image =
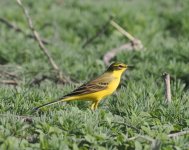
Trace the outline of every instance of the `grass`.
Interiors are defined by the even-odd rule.
[[[38,1],[36,2],[27,0],[23,3],[29,10],[36,28],[44,38],[49,40],[51,44],[47,45],[53,58],[60,67],[62,71],[75,80],[82,83],[102,73],[106,67],[102,60],[103,55],[109,50],[129,41],[113,28],[109,26],[105,34],[98,38],[84,49],[81,45],[90,37],[95,34],[97,28],[104,24],[110,15],[114,16],[117,23],[141,40],[145,47],[145,51],[135,52],[122,52],[113,60],[134,65],[135,69],[127,72],[122,79],[121,85],[115,94],[102,101],[98,110],[92,111],[88,109],[89,102],[72,102],[44,108],[42,112],[34,114],[32,116],[32,120],[25,121],[21,118],[15,116],[27,115],[31,115],[27,110],[61,96],[73,90],[78,85],[72,84],[60,85],[48,80],[43,81],[40,86],[29,86],[29,83],[35,75],[40,76],[44,74],[49,75],[51,69],[45,57],[34,40],[26,38],[23,34],[15,32],[1,23],[0,34],[0,55],[1,71],[13,72],[18,75],[22,83],[16,87],[0,84],[0,113],[2,114],[0,118],[0,149],[83,149],[98,149],[102,150],[107,149],[133,149],[140,150],[144,149],[181,150],[188,149],[189,135],[179,136],[176,138],[169,138],[168,135],[172,133],[184,130],[188,130],[189,122],[189,93],[188,89],[189,83],[189,61],[188,48],[189,50],[188,37],[189,25],[188,16],[189,4],[187,0],[179,1],[174,0],[160,1],[139,0],[125,1],[121,0],[117,1],[110,1],[104,0],[96,2],[87,0],[70,1],[54,0]],[[26,33],[30,33],[24,15],[15,1],[8,0],[0,1],[0,16],[16,24],[23,29]],[[164,94],[164,84],[161,76],[164,71],[170,73],[172,78],[171,83],[172,103],[166,106]],[[139,135],[145,138],[128,139]]]

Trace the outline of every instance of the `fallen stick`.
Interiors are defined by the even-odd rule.
[[[131,34],[126,31],[119,25],[114,21],[112,20],[111,19],[110,24],[114,27],[121,33],[125,36],[131,41],[133,41],[135,39]]]
[[[168,137],[173,138],[184,135],[189,134],[189,130],[185,130],[187,131],[182,131],[175,133],[169,134]]]
[[[21,0],[16,0],[18,4],[21,8],[22,9],[25,16],[27,20],[28,25],[34,36],[35,37],[38,44],[41,50],[47,58],[50,64],[57,74],[56,76],[59,81],[63,83],[70,82],[72,81],[68,78],[69,77],[64,76],[62,72],[61,72],[59,68],[51,56],[48,49],[45,46],[42,42],[39,34],[35,29],[31,18],[28,11],[24,6],[25,5],[23,5]]]
[[[11,78],[17,78],[19,77],[15,74],[9,72],[3,71],[0,70],[0,77],[4,77],[3,76]]]
[[[170,75],[167,73],[163,73],[165,88],[165,95],[166,101],[167,103],[171,103],[172,99],[171,101],[171,93],[170,80]]]
[[[124,51],[128,51],[137,50],[135,51],[141,50],[143,49],[143,45],[141,41],[138,39],[137,39],[129,33],[126,31],[119,25],[114,21],[112,20],[110,20],[110,24],[115,28],[122,34],[127,37],[130,41],[129,43],[124,44],[117,48],[115,48],[111,50],[104,54],[106,55],[103,56],[103,60],[106,65],[109,65],[112,58],[113,59],[116,55],[116,54],[121,52]]]
[[[0,83],[3,84],[14,85],[14,86],[18,85],[18,82],[14,80],[0,80]]]
[[[143,46],[140,40],[136,39],[134,39],[134,40],[126,44],[124,44],[117,48],[115,48],[111,50],[106,53],[105,54],[103,57],[103,59],[104,63],[108,66],[110,63],[111,59],[113,59],[116,55],[116,54],[121,52],[124,51],[137,51],[142,49],[143,47]]]
[[[29,27],[36,39],[38,43],[40,48],[44,53],[47,57],[49,61],[49,62],[53,68],[55,70],[59,70],[58,66],[56,64],[50,55],[47,48],[46,48],[42,42],[40,37],[38,33],[35,29],[33,25],[33,23],[31,17],[30,18],[28,10],[23,6],[23,5],[21,1],[22,0],[16,0],[18,4],[22,9],[26,17],[28,24]]]
[[[32,123],[34,118],[38,118],[37,117],[31,116],[20,115],[8,114],[0,114],[1,119],[3,117],[11,117],[19,119],[21,119],[25,122]]]

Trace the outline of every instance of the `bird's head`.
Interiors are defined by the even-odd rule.
[[[123,73],[128,67],[129,66],[123,63],[113,63],[108,67],[107,71],[118,72]]]

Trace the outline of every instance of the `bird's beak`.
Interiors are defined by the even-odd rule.
[[[127,65],[127,69],[130,69],[128,70],[133,69],[135,68],[134,65]]]

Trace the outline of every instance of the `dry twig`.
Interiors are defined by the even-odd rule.
[[[16,31],[17,32],[19,32],[23,34],[27,37],[32,38],[36,40],[35,36],[34,36],[31,34],[27,34],[20,28],[14,24],[9,22],[9,21],[3,18],[0,18],[0,22],[1,22],[7,26],[7,27],[12,29]],[[45,44],[49,44],[49,41],[45,40],[46,39],[41,39],[42,43]]]
[[[0,68],[0,77],[1,81],[0,79],[0,84],[4,84],[17,86],[19,83],[19,77],[15,74],[11,72],[3,71],[2,72]]]
[[[113,20],[112,21],[113,17],[110,17],[108,21],[97,31],[95,35],[87,40],[83,45],[83,47],[85,47],[90,43],[96,38],[105,32],[105,29],[106,31],[109,24],[110,24],[115,28],[122,34],[127,37],[130,41],[130,42],[120,46],[121,47],[115,48],[109,51],[103,56],[103,60],[106,65],[109,65],[110,64],[110,60],[116,56],[116,54],[120,52],[125,50],[129,51],[134,50],[140,50],[144,47],[143,46],[140,40],[135,38],[131,34],[126,31],[119,25],[114,21]]]
[[[14,78],[18,78],[19,77],[15,74],[9,72],[3,71],[0,70],[0,77],[3,76],[8,77],[12,79]]]
[[[170,75],[167,73],[163,73],[164,80],[165,86],[165,94],[166,102],[171,103],[171,93],[170,80]]]
[[[106,65],[109,65],[110,64],[110,60],[115,57],[117,53],[119,53],[123,51],[141,50],[143,47],[143,46],[142,42],[138,39],[137,39],[131,35],[131,34],[126,31],[119,25],[114,21],[112,20],[111,19],[110,24],[114,27],[122,34],[127,37],[130,41],[130,42],[120,46],[121,47],[115,48],[109,51],[103,56],[103,60]]]
[[[21,119],[25,122],[32,123],[33,122],[33,118],[35,117],[31,116],[20,115],[8,114],[0,114],[1,118],[4,117],[9,117],[10,118],[11,117],[19,119]]]
[[[69,78],[65,77],[62,72],[61,72],[59,68],[51,56],[50,57],[49,51],[44,45],[41,40],[39,33],[35,30],[33,23],[28,11],[24,6],[25,5],[23,5],[21,0],[16,0],[18,4],[21,8],[23,10],[24,14],[26,17],[28,25],[33,34],[36,39],[36,41],[37,41],[40,48],[46,56],[47,57],[50,64],[55,71],[57,73],[58,73],[56,76],[59,81],[60,82],[62,83],[71,82]]]
[[[184,135],[189,134],[189,130],[185,130],[187,131],[182,131],[175,133],[169,134],[168,137],[173,138]]]
[[[114,21],[112,20],[111,19],[110,24],[114,27],[118,30],[118,31],[124,35],[131,41],[133,41],[135,39],[131,34],[126,31],[119,25]]]
[[[140,40],[136,39],[134,39],[134,40],[128,43],[124,44],[117,48],[115,48],[111,50],[104,54],[106,55],[103,56],[103,60],[106,65],[109,65],[110,64],[110,60],[114,58],[115,57],[117,53],[119,53],[123,51],[130,51],[134,50],[137,51],[142,49],[143,47],[143,46]]]
[[[14,80],[0,80],[0,83],[3,84],[14,85],[14,86],[18,85],[18,82]]]
[[[47,48],[46,48],[42,42],[40,37],[38,33],[35,29],[33,25],[33,23],[28,11],[23,5],[21,0],[16,0],[19,5],[22,9],[26,17],[29,27],[30,28],[38,43],[40,48],[44,53],[47,57],[49,61],[49,62],[52,66],[54,70],[59,70],[58,66],[56,64],[50,55]]]

